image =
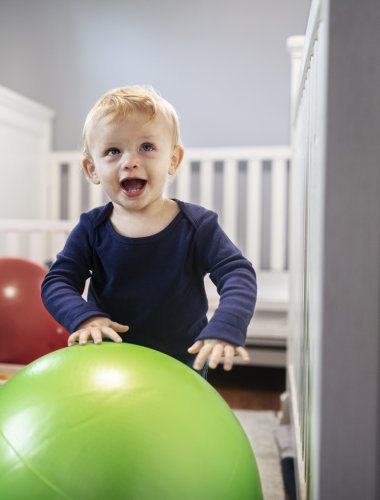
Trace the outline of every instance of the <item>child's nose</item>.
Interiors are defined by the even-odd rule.
[[[137,167],[138,165],[138,161],[136,155],[134,154],[129,153],[124,156],[122,160],[122,168],[125,169],[132,169]]]

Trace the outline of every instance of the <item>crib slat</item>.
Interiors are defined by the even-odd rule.
[[[5,234],[5,256],[11,257],[15,256],[19,256],[21,253],[21,233],[17,231],[10,231],[6,233]]]
[[[61,162],[59,158],[53,158],[49,175],[49,183],[48,194],[49,198],[48,205],[47,209],[48,211],[47,215],[53,219],[56,220],[60,218],[60,202],[62,194],[61,189],[62,182],[61,181]]]
[[[188,201],[190,200],[190,188],[191,184],[190,180],[191,170],[191,164],[189,160],[185,159],[182,163],[181,167],[176,180],[177,181],[176,190],[176,197],[181,200]]]
[[[223,228],[232,241],[236,243],[237,241],[237,191],[238,173],[237,162],[233,159],[224,162],[223,181],[223,211],[222,216],[223,224]]]
[[[275,159],[272,164],[271,201],[271,234],[270,257],[270,268],[274,271],[279,271],[285,269],[285,261],[286,251],[285,247],[286,243],[286,205],[287,201],[286,196],[286,181],[287,163],[286,159]]]
[[[57,231],[52,232],[50,240],[49,257],[49,259],[54,260],[58,252],[62,250],[65,244],[67,237],[68,231],[62,231],[55,230]]]
[[[246,256],[253,263],[256,268],[260,268],[261,264],[261,254],[260,249],[262,217],[262,162],[258,159],[252,159],[248,161],[247,170],[247,216],[246,239]]]
[[[41,261],[39,260],[45,261],[47,256],[46,255],[46,234],[39,231],[32,231],[29,235],[28,247],[27,252],[27,258],[34,261]]]
[[[75,161],[71,161],[69,165],[68,174],[69,172],[69,184],[68,182],[69,189],[68,198],[69,196],[68,212],[68,216],[69,220],[76,219],[81,210],[81,190],[82,172],[79,165]]]
[[[213,201],[214,173],[214,162],[211,160],[203,160],[200,164],[200,204],[206,208],[210,209],[214,209]]]

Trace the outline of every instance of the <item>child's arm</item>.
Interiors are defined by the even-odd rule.
[[[88,214],[83,214],[79,222],[70,234],[64,248],[57,256],[56,260],[50,269],[42,284],[42,299],[45,306],[53,317],[69,331],[73,332],[69,341],[69,346],[78,341],[82,343],[91,338],[96,342],[103,337],[108,337],[113,340],[120,338],[117,332],[121,333],[128,330],[127,326],[116,323],[93,302],[85,301],[82,295],[85,287],[86,280],[90,277],[93,266],[93,252],[94,226]]]
[[[108,318],[100,316],[91,318],[80,325],[76,331],[71,334],[68,340],[68,346],[74,346],[77,342],[81,345],[87,344],[87,343],[91,338],[96,345],[102,343],[102,339],[105,337],[109,338],[115,342],[122,342],[122,339],[117,332],[124,333],[128,331],[129,327],[113,321]]]
[[[240,346],[236,346],[226,342],[215,339],[208,339],[204,340],[198,340],[187,350],[192,354],[198,354],[193,365],[194,369],[198,370],[202,369],[207,359],[209,359],[209,368],[216,368],[222,357],[224,357],[224,362],[223,364],[224,370],[231,371],[234,361],[234,356],[239,355],[244,362],[248,362],[250,358],[246,349]]]
[[[190,348],[191,353],[198,354],[195,361],[194,367],[198,368],[203,366],[208,358],[210,368],[215,368],[222,357],[224,357],[224,369],[228,370],[232,367],[235,355],[239,355],[245,362],[249,360],[248,352],[244,348],[247,330],[254,311],[257,290],[256,275],[251,263],[245,258],[224,232],[218,223],[216,214],[209,211],[204,214],[198,227],[196,235],[196,245],[199,262],[205,274],[209,273],[211,279],[217,288],[220,299],[218,306],[209,322],[195,340],[195,342]]]

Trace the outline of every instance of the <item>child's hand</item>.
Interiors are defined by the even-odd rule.
[[[124,333],[128,331],[129,327],[112,321],[108,318],[104,317],[93,317],[81,324],[76,331],[71,334],[68,340],[68,346],[74,346],[77,342],[81,345],[86,344],[91,338],[96,345],[102,343],[102,338],[107,337],[116,342],[122,342],[122,339],[117,332]]]
[[[202,369],[207,359],[209,359],[209,367],[213,369],[217,366],[222,357],[224,357],[224,362],[223,366],[224,370],[231,370],[233,365],[234,356],[239,355],[243,361],[249,361],[249,355],[245,348],[236,346],[217,339],[207,339],[205,340],[195,342],[188,350],[192,355],[198,353],[193,365],[194,369],[198,370]]]

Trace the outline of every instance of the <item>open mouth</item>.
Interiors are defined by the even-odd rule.
[[[127,179],[121,182],[122,189],[129,195],[137,195],[141,193],[144,189],[146,184],[146,180],[134,178],[135,179]]]

